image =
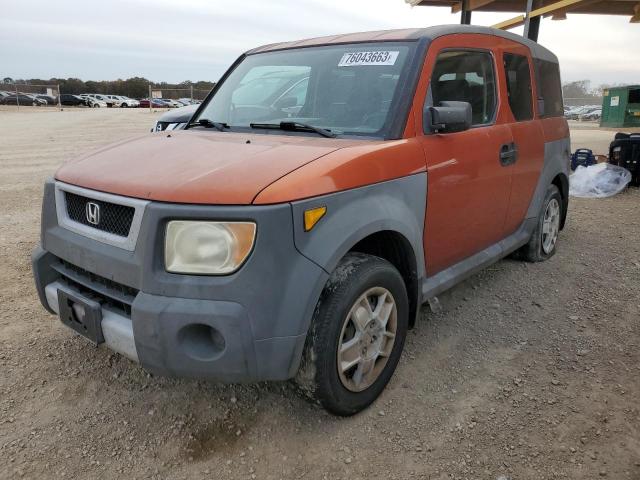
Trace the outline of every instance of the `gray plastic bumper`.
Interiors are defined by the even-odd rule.
[[[106,346],[134,361],[139,361],[135,344],[132,323],[130,319],[124,316],[104,308],[103,307],[101,326]],[[58,289],[67,290],[69,288],[59,281],[55,281],[45,286],[44,290],[48,307],[57,314],[59,313],[58,296]]]

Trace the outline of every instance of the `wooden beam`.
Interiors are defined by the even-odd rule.
[[[573,5],[548,14],[544,15],[545,17],[552,16],[557,14],[568,13],[574,10],[572,9],[585,7],[596,3],[599,3],[603,0],[584,0],[583,2],[578,5]]]
[[[579,6],[586,3],[591,3],[590,0],[561,0],[561,1],[542,7],[532,11],[530,15],[532,17],[541,16],[561,10]]]
[[[506,30],[520,26],[524,24],[525,18],[524,14],[510,19],[499,23],[492,26],[494,28],[499,29]]]
[[[468,10],[472,11],[482,7],[491,4],[496,0],[468,0],[467,7]],[[459,13],[462,9],[462,0],[458,3],[454,4],[451,8],[452,13]]]
[[[561,0],[554,3],[531,11],[529,17],[531,18],[538,17],[553,13],[559,10],[567,11],[573,7],[577,7],[587,2],[591,3],[590,0]],[[500,23],[493,25],[493,28],[503,29],[504,30],[517,27],[523,24],[525,19],[524,15],[518,16]]]

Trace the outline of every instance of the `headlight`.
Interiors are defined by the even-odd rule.
[[[232,273],[240,267],[251,252],[254,243],[256,228],[256,224],[249,222],[220,222],[198,221],[170,221],[167,227],[165,243],[165,264],[166,270],[173,273],[218,275]]]

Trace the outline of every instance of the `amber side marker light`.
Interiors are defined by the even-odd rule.
[[[326,205],[321,207],[319,207],[312,209],[306,210],[304,213],[304,228],[305,232],[310,231],[322,217],[326,214],[327,209]]]

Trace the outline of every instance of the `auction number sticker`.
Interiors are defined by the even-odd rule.
[[[350,66],[357,66],[372,65],[383,66],[394,65],[399,54],[399,51],[363,51],[359,52],[348,52],[343,55],[338,65],[339,67]]]

